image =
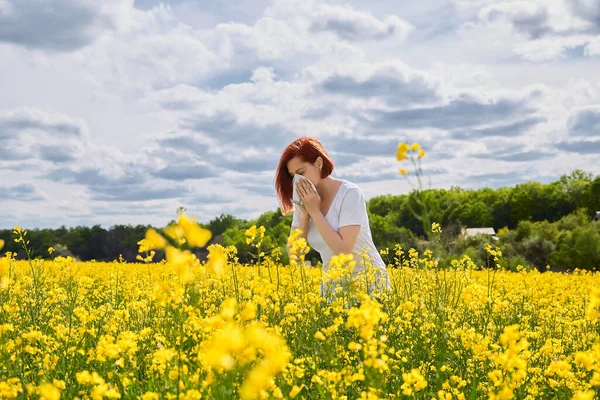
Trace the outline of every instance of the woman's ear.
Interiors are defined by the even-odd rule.
[[[317,168],[322,169],[323,165],[323,160],[321,156],[318,156],[316,160],[315,159],[315,164]]]

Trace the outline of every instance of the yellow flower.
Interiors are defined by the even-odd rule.
[[[240,389],[240,397],[242,400],[246,400],[266,397],[265,390],[269,387],[272,375],[266,366],[261,363],[258,367],[253,368],[247,375]]]
[[[411,150],[414,151],[420,150],[421,148],[420,144],[416,143],[413,143],[411,147]]]
[[[227,255],[225,249],[221,245],[217,244],[212,244],[208,247],[209,253],[207,257],[208,261],[205,266],[208,268],[209,272],[215,275],[220,276],[224,275],[225,271],[225,267],[227,264]]]
[[[247,244],[251,243],[254,239],[256,235],[256,231],[257,229],[256,225],[254,225],[245,231],[246,238],[246,242]]]
[[[314,336],[315,338],[320,340],[322,341],[326,340],[325,336],[324,335],[321,331],[317,331]]]
[[[222,302],[220,310],[220,316],[225,320],[232,320],[236,314],[238,305],[236,300],[233,298],[227,298]]]
[[[397,159],[397,161],[402,161],[407,159],[406,154],[409,149],[409,146],[403,142],[398,145],[396,157]]]
[[[176,224],[172,224],[163,229],[163,230],[165,234],[174,240],[175,240],[178,245],[182,245],[186,240],[184,236],[185,236],[183,228],[180,225]]]
[[[166,239],[162,236],[154,229],[150,227],[146,233],[145,239],[147,243],[147,250],[154,249],[162,249],[166,247],[167,243]]]
[[[48,252],[51,256],[55,251],[55,249],[53,247],[49,247],[48,250]],[[1,249],[1,245],[0,247]]]
[[[168,263],[175,269],[176,273],[180,280],[182,284],[189,282],[193,278],[192,270],[192,266],[195,264],[196,256],[188,250],[183,251],[174,247],[170,246],[166,250],[166,258]]]
[[[386,313],[381,311],[381,305],[377,302],[368,298],[362,303],[359,308],[353,307],[348,311],[348,318],[346,322],[346,327],[350,328],[353,327],[360,328],[360,335],[363,339],[367,340],[371,339],[378,324],[387,320],[388,316]]]
[[[595,391],[593,390],[589,390],[585,391],[577,391],[572,398],[574,400],[593,400],[595,397]]]
[[[361,349],[362,347],[362,345],[358,343],[354,342],[350,342],[348,345],[348,349],[353,351],[357,351]]]
[[[257,306],[253,303],[249,302],[245,304],[243,309],[239,317],[243,320],[251,320],[255,318],[257,310]]]
[[[586,315],[585,313],[586,318],[593,320],[600,319],[600,313],[598,309],[600,308],[600,288],[597,287],[592,289],[590,301],[587,306],[586,311]]]
[[[152,355],[152,362],[159,365],[165,366],[173,359],[176,354],[174,350],[169,348],[165,348],[167,349],[162,349],[154,351]]]
[[[426,153],[422,150],[419,150],[418,157],[418,159],[423,159],[421,158],[425,157]]]
[[[399,172],[402,175],[407,175],[409,172],[405,169],[400,169]]]
[[[297,396],[304,387],[304,385],[302,385],[299,387],[296,385],[295,384],[289,394],[290,398],[293,398]]]
[[[95,385],[100,385],[105,384],[105,380],[95,371],[94,370],[91,374],[89,371],[86,370],[79,372],[76,373],[76,378],[78,383],[83,384],[87,384],[87,383]]]
[[[4,247],[5,243],[4,240],[0,239],[0,250]]]
[[[43,384],[38,387],[40,398],[44,400],[59,400],[61,396],[61,393],[59,389],[52,384],[48,383],[44,384]]]
[[[402,373],[402,375],[404,382],[401,387],[403,390],[403,394],[410,396],[416,391],[419,391],[423,389],[427,386],[427,382],[418,369],[411,369],[410,373]]]
[[[179,226],[183,229],[186,239],[190,246],[195,247],[204,247],[211,238],[213,234],[208,230],[203,228],[199,225],[193,220],[181,213],[178,218],[178,222]]]
[[[179,294],[181,293],[182,289],[173,285],[169,285],[169,283],[165,282],[159,282],[154,286],[151,297],[161,306],[165,306],[172,301],[179,303]]]

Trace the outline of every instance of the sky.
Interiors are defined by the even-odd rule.
[[[303,135],[318,137],[336,164],[332,176],[357,183],[367,197],[410,192],[416,186],[397,173],[411,165],[395,161],[398,142],[420,143],[428,155],[422,160],[426,188],[497,188],[534,180],[547,183],[578,169],[600,175],[600,3],[596,0],[423,0],[411,3],[394,0],[351,1],[281,0],[168,0],[0,0],[0,228],[53,228],[83,225],[148,224],[161,227],[176,217],[177,207],[184,206],[188,213],[204,223],[224,213],[251,220],[278,207],[273,178],[281,154],[286,145]]]

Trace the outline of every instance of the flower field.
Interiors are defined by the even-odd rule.
[[[582,271],[569,274],[532,271],[509,272],[497,264],[500,249],[488,248],[490,267],[475,266],[467,256],[453,262],[451,268],[440,268],[431,250],[422,254],[398,247],[381,251],[388,266],[393,289],[389,292],[366,294],[363,283],[346,279],[357,261],[347,255],[334,256],[331,268],[324,276],[320,268],[303,266],[307,243],[295,234],[290,237],[291,265],[281,265],[277,248],[265,254],[260,245],[264,229],[254,227],[247,232],[248,242],[256,245],[256,264],[243,266],[236,260],[236,248],[211,244],[208,261],[202,262],[184,247],[204,247],[211,234],[181,214],[178,223],[158,232],[150,229],[140,244],[141,263],[109,262],[77,262],[71,258],[18,261],[9,252],[0,263],[0,398],[184,399],[329,398],[506,399],[594,399],[600,394],[600,274]],[[322,281],[340,283],[323,298],[318,287]],[[27,252],[27,233],[18,227],[14,233]],[[152,263],[154,250],[165,251],[167,262]]]

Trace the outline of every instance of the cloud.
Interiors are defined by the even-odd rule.
[[[92,187],[92,200],[121,201],[137,201],[137,202],[161,199],[169,199],[180,198],[190,192],[189,189],[179,186],[157,187],[158,188],[149,187],[151,184],[145,185],[138,184],[136,185],[123,185],[119,186],[111,185],[97,185]]]
[[[524,180],[524,176],[517,175],[513,172],[506,172],[502,173],[489,173],[470,175],[465,178],[465,185],[475,185],[479,186],[483,185],[490,186],[495,186],[497,187],[510,184],[518,180]]]
[[[189,187],[159,179],[152,179],[152,173],[156,172],[154,160],[141,157],[124,156],[117,151],[111,152],[110,148],[97,148],[94,155],[74,166],[68,165],[57,167],[43,175],[46,179],[60,183],[84,186],[89,192],[92,200],[116,201],[149,201],[159,199],[171,199],[183,197],[190,192]]]
[[[121,173],[120,175],[113,175],[111,169],[106,169],[86,167],[77,170],[70,167],[61,167],[47,173],[45,176],[50,179],[57,182],[82,184],[92,186],[111,186],[109,185],[122,186],[133,185],[139,181],[142,174],[138,171],[128,171],[125,173],[121,168],[117,166]]]
[[[334,151],[329,151],[329,146],[324,146],[328,152],[334,163],[334,168],[346,167],[361,161],[363,154],[356,154],[346,153]],[[335,149],[335,145],[333,148]]]
[[[203,179],[218,176],[218,174],[210,167],[205,164],[182,164],[178,165],[169,165],[157,171],[153,172],[153,175],[159,178],[176,181],[181,181],[191,179]]]
[[[195,204],[219,204],[230,203],[235,202],[236,198],[230,195],[227,195],[210,191],[209,192],[210,188],[205,186],[202,191],[198,192],[192,192],[182,199],[182,203]]]
[[[484,159],[491,159],[503,161],[508,162],[528,162],[551,158],[553,158],[556,154],[551,152],[538,150],[516,151],[503,150],[497,152],[491,151],[487,153],[483,153],[473,154],[472,156],[477,158]]]
[[[210,51],[215,54],[220,66],[226,68],[243,65],[248,70],[253,70],[266,64],[273,66],[277,69],[295,71],[299,67],[313,64],[324,56],[331,59],[354,59],[362,54],[360,49],[334,37],[329,37],[317,31],[311,31],[311,22],[314,16],[314,2],[307,1],[295,9],[290,8],[289,2],[283,1],[278,1],[264,11],[264,16],[251,25],[233,21],[219,24],[212,30],[202,34],[203,42],[209,44]]]
[[[505,97],[496,97],[484,96],[472,91],[462,91],[444,105],[432,107],[424,107],[395,111],[373,109],[366,112],[362,117],[367,125],[376,129],[409,129],[436,128],[446,130],[464,128],[493,123],[533,113],[535,109],[529,105],[525,99]]]
[[[40,160],[58,164],[75,160],[86,146],[89,137],[85,122],[72,119],[62,114],[45,112],[34,108],[21,108],[12,110],[0,110],[0,157],[4,160],[22,161],[29,160]],[[1,169],[15,166],[3,165]]]
[[[212,114],[199,114],[187,117],[181,123],[182,128],[192,131],[202,133],[203,135],[215,140],[224,141],[230,144],[237,145],[242,145],[262,148],[267,147],[280,147],[294,140],[295,135],[289,132],[288,129],[280,124],[270,123],[261,123],[261,121],[249,119],[245,121],[233,112],[225,110],[220,110]]]
[[[352,182],[361,183],[374,182],[381,181],[399,179],[403,178],[396,172],[391,172],[386,172],[364,173],[351,173],[353,172],[338,173],[337,175],[340,179],[344,179],[348,180]]]
[[[107,204],[100,203],[91,207],[90,208],[90,212],[86,214],[81,214],[78,218],[84,217],[88,218],[92,218],[99,215],[103,216],[124,215],[122,216],[133,215],[144,215],[148,216],[153,215],[153,216],[162,215],[175,215],[175,211],[170,209],[167,210],[165,205],[159,205],[155,204],[146,206],[138,203],[134,204],[129,202],[121,203],[116,208],[116,204],[111,202]]]
[[[480,17],[486,21],[491,22],[503,19],[510,23],[516,31],[526,34],[532,39],[536,39],[542,36],[554,33],[555,32],[549,20],[549,13],[548,9],[534,2],[500,2],[500,3],[485,7],[479,13]]]
[[[407,22],[394,15],[388,15],[382,21],[376,18],[368,12],[362,12],[349,7],[320,4],[314,14],[311,22],[310,29],[313,32],[331,32],[343,39],[352,41],[375,40],[393,38],[404,39],[413,26]]]
[[[16,161],[27,160],[31,158],[32,154],[27,150],[29,149],[19,148],[16,140],[10,141],[6,140],[5,143],[1,143],[0,150],[0,159],[4,162],[0,165],[0,169],[4,169],[15,168],[19,165],[23,165],[25,163],[19,163],[18,165],[6,163],[8,161]]]
[[[269,141],[269,136],[259,136],[249,128],[238,127],[238,136],[227,140],[225,145],[219,143],[220,132],[225,136],[231,135],[231,132],[220,131],[226,128],[215,125],[215,130],[209,127],[210,123],[203,128],[201,132],[210,132],[211,139],[208,134],[202,134],[194,132],[188,132],[157,139],[161,152],[154,151],[152,154],[167,161],[174,160],[174,164],[169,163],[167,167],[154,173],[154,175],[173,180],[198,179],[221,175],[223,169],[248,173],[253,173],[276,169],[280,155],[273,150],[273,143],[277,143],[280,147],[282,142],[275,140]],[[190,166],[200,164],[206,167],[200,168]],[[182,162],[189,160],[189,164],[181,164]],[[245,136],[248,141],[244,141]]]
[[[219,60],[216,54],[209,48],[209,44],[202,38],[200,33],[189,26],[182,24],[174,24],[168,10],[160,11],[158,17],[149,18],[148,22],[139,24],[136,28],[120,35],[104,37],[93,46],[82,50],[74,62],[81,67],[94,72],[93,80],[99,91],[109,94],[131,91],[137,96],[167,87],[179,84],[200,83],[213,70],[219,67],[228,60]]]
[[[539,124],[547,121],[547,119],[543,117],[531,116],[509,123],[501,122],[488,127],[482,128],[461,129],[452,131],[452,137],[455,139],[460,139],[477,138],[498,136],[499,137],[517,137],[522,135],[528,131],[531,128]]]
[[[320,84],[320,89],[327,93],[364,98],[380,98],[390,105],[399,107],[420,104],[427,104],[441,102],[440,82],[428,75],[411,69],[404,64],[398,62],[369,65],[354,65],[346,71],[338,72],[326,77]]]
[[[512,25],[513,29],[526,35],[533,40],[546,36],[565,36],[579,34],[597,34],[600,30],[600,5],[593,0],[532,0],[525,2],[502,0],[494,4],[485,6],[480,10],[479,14],[482,19],[491,22],[502,20]]]
[[[387,137],[367,136],[352,136],[344,134],[333,137],[328,137],[321,140],[325,148],[333,150],[341,153],[345,153],[341,159],[344,160],[343,165],[350,165],[361,161],[362,158],[372,156],[381,156],[393,158],[395,157],[399,142],[415,142],[412,140],[408,140],[406,137],[398,136],[394,138]],[[430,148],[432,144],[428,141],[420,141],[425,148]]]
[[[567,128],[570,136],[575,137],[600,137],[600,105],[591,105],[593,106],[588,106],[572,109],[569,113],[567,121]]]
[[[68,147],[59,145],[44,145],[39,147],[39,152],[40,158],[45,161],[49,161],[55,163],[62,163],[71,161],[75,160],[75,156]]]
[[[209,140],[201,135],[186,133],[168,132],[167,134],[156,139],[157,148],[152,150],[156,156],[164,157],[173,161],[180,160],[180,153],[187,153],[200,158],[208,157],[210,148],[212,141]],[[170,150],[175,150],[175,152],[170,152]]]
[[[87,0],[62,0],[58,2],[42,2],[35,0],[1,0],[0,5],[0,41],[11,43],[33,49],[56,51],[70,51],[78,49],[93,43],[103,32],[119,28],[128,14],[133,12],[133,0],[105,0],[101,1]]]
[[[35,184],[31,183],[24,183],[19,185],[11,186],[0,186],[0,201],[36,201],[47,200],[47,196],[39,192]]]
[[[235,190],[243,190],[245,194],[264,197],[270,197],[274,199],[276,195],[274,187],[276,165],[267,171],[263,171],[250,173],[245,173],[241,171],[232,171],[222,178],[221,183],[225,184],[229,187]],[[242,194],[234,195],[236,199],[243,199]]]
[[[64,137],[82,137],[87,136],[87,128],[83,122],[74,120],[62,114],[54,113],[48,113],[35,108],[21,108],[10,110],[0,110],[0,138],[7,138],[16,136],[28,131],[42,131],[47,133]]]
[[[570,141],[564,141],[556,143],[555,146],[556,149],[579,154],[600,154],[600,140],[596,140],[582,139],[584,140]]]
[[[267,185],[247,184],[244,183],[240,184],[236,184],[236,188],[245,190],[248,194],[268,197],[272,197],[276,196],[276,192],[273,185]]]
[[[256,218],[265,211],[261,206],[254,207],[237,203],[219,204],[199,204],[190,205],[187,209],[189,215],[196,218],[200,223],[206,223],[224,214],[232,215],[237,218],[249,219]]]
[[[336,175],[337,177],[358,183],[366,183],[382,181],[396,181],[406,179],[401,175],[399,173],[399,168],[405,168],[410,169],[411,178],[413,178],[414,172],[412,171],[412,167],[398,165],[397,168],[392,168],[383,166],[379,168],[369,167],[368,166],[359,171],[355,171],[347,170]],[[447,173],[446,168],[434,167],[426,167],[428,166],[422,168],[421,172],[423,177],[438,175]],[[372,165],[382,164],[380,163],[376,163]],[[386,163],[391,165],[391,162]]]
[[[203,217],[216,216],[228,209],[245,218],[277,207],[273,178],[283,147],[302,135],[318,137],[335,162],[334,176],[360,183],[373,195],[411,190],[397,170],[410,164],[397,163],[394,156],[399,142],[420,143],[427,153],[422,168],[442,185],[513,184],[555,169],[587,167],[600,173],[592,160],[597,151],[599,92],[590,56],[600,52],[595,3],[583,0],[471,1],[467,9],[451,0],[441,3],[430,0],[406,8],[392,2],[368,3],[310,0],[286,0],[234,5],[177,0],[152,8],[159,0],[56,1],[0,0],[0,171],[0,182],[32,183],[53,199],[32,207],[26,202],[6,201],[10,213],[41,224],[163,221],[182,202],[191,212],[201,208]],[[40,17],[38,29],[16,31],[15,25],[1,23],[19,17],[23,27]],[[562,62],[533,65],[519,58],[548,60],[564,56]],[[66,21],[69,9],[74,9],[90,18]],[[47,8],[27,9],[44,3],[64,12],[52,17]],[[31,187],[19,189],[21,198],[36,198]],[[8,38],[7,28],[22,36]],[[546,85],[534,95],[531,88]],[[55,215],[52,220],[41,218],[42,214]]]
[[[508,30],[518,34],[511,39],[515,52],[525,59],[536,62],[540,62],[565,57],[574,49],[582,48],[581,54],[585,56],[593,56],[597,54],[597,38],[600,33],[600,3],[594,0],[536,0],[522,1],[501,0],[493,2],[458,2],[464,5],[479,7],[479,19],[492,28],[500,28],[508,26]]]
[[[587,29],[593,33],[600,33],[600,3],[594,0],[571,0],[566,2],[570,7],[574,15],[582,19],[588,23]]]

